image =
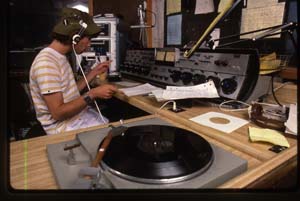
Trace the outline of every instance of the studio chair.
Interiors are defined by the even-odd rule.
[[[30,100],[30,95],[26,93],[25,89],[20,81],[9,79],[8,104],[8,110],[9,128],[12,135],[11,137],[15,138],[15,140],[19,140],[46,135],[46,133],[42,127],[40,123],[36,118],[34,109],[32,104]]]

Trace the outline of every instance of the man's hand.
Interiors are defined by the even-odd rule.
[[[98,75],[108,71],[109,65],[112,61],[110,60],[108,61],[106,61],[98,64],[90,71],[90,75],[91,73],[93,78]]]
[[[98,87],[91,89],[89,93],[89,96],[92,96],[90,97],[94,99],[96,98],[109,99],[114,95],[112,94],[116,93],[118,89],[113,85],[109,84],[105,84],[103,85],[102,85]]]

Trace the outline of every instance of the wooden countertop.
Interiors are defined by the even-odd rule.
[[[206,113],[210,111],[221,112],[217,107],[210,107],[196,102],[191,108],[183,108],[187,110],[176,114],[164,108],[159,110],[162,103],[157,102],[153,97],[144,96],[124,97],[126,96],[117,93],[116,97],[141,109],[153,115],[127,120],[124,123],[150,118],[156,116],[179,127],[190,130],[200,135],[210,142],[222,148],[235,154],[248,161],[248,168],[246,172],[228,181],[218,188],[258,188],[264,185],[260,185],[269,179],[279,178],[285,174],[290,170],[296,167],[297,163],[297,140],[294,138],[287,138],[291,146],[287,149],[277,154],[268,150],[273,145],[259,142],[253,143],[249,141],[248,132],[249,125],[255,126],[252,122],[228,134],[190,121],[189,118],[197,116]],[[46,150],[46,144],[53,144],[74,139],[75,135],[80,132],[106,127],[106,125],[62,133],[58,135],[44,136],[10,143],[10,180],[11,186],[15,189],[58,189],[47,157]],[[276,93],[280,99],[284,100],[284,104],[291,103],[297,102],[297,86],[293,85],[287,85],[279,89]],[[242,118],[248,120],[247,112],[243,112],[224,112],[230,115]]]

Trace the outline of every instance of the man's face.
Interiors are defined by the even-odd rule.
[[[87,50],[88,47],[90,47],[90,38],[86,36],[82,38],[78,43],[78,44],[75,45],[75,49],[77,54],[81,54],[82,53],[86,50]]]

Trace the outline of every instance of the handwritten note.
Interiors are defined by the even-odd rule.
[[[166,5],[167,6],[166,10],[166,14],[169,15],[169,14],[181,12],[181,0],[167,0]]]
[[[249,127],[249,134],[250,140],[254,142],[256,141],[260,141],[269,142],[273,144],[287,147],[291,147],[290,146],[288,142],[284,136],[279,132],[275,130],[268,129],[264,129],[252,127]]]
[[[263,6],[265,4],[258,4],[262,6],[261,7],[255,6],[251,4],[253,6],[246,7],[248,8],[242,10],[241,27],[241,33],[243,33],[257,30],[274,26],[281,25],[283,22],[284,14],[285,2],[281,2],[283,3],[276,3],[270,4],[266,6]],[[252,38],[261,33],[263,32],[256,32],[256,33],[244,35],[240,37],[243,38]],[[275,38],[281,37],[280,36],[280,34],[276,35],[270,37]],[[249,5],[249,1],[248,4]]]
[[[145,84],[133,87],[125,88],[120,89],[120,90],[125,93],[124,94],[128,96],[132,96],[148,94],[152,91],[155,90],[159,89],[159,88],[152,85],[148,83]]]
[[[178,86],[167,86],[165,90],[153,90],[152,93],[156,98],[158,101],[167,100],[185,99],[190,98],[215,98],[219,97],[218,93],[214,84],[213,81],[210,81],[206,83],[193,86],[184,87]]]
[[[197,0],[196,3],[195,10],[195,14],[204,14],[214,12],[214,1],[212,0]]]

